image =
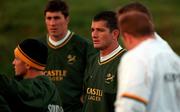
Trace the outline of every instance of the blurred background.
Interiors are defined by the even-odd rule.
[[[14,49],[18,43],[22,40],[26,38],[31,38],[40,36],[46,33],[46,29],[44,23],[44,19],[43,10],[48,0],[1,0],[0,3],[0,71],[9,74],[13,74],[14,72],[13,68],[12,63],[14,57],[13,55]],[[179,6],[180,4],[180,0],[138,0],[147,6],[151,11],[156,28],[156,30],[172,47],[177,54],[180,55],[180,10]],[[101,11],[106,10],[117,10],[121,6],[130,2],[134,0],[64,0],[68,3],[70,10],[70,18],[71,18],[70,22],[69,29],[79,34],[84,37],[91,39],[90,31],[91,20],[95,14]]]

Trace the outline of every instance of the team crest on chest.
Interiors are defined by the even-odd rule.
[[[109,84],[114,81],[115,76],[110,73],[108,73],[105,78],[105,83]]]
[[[70,54],[67,56],[67,60],[69,64],[71,64],[75,63],[76,59],[76,56]]]

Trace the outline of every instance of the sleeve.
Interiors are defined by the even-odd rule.
[[[8,104],[2,96],[0,94],[0,112],[11,112],[10,108],[9,108]]]
[[[149,85],[147,82],[146,66],[143,62],[143,61],[134,57],[132,57],[124,56],[122,59],[118,68],[118,90],[116,98],[115,107],[116,112],[145,112],[146,106],[148,102],[149,92]]]
[[[0,74],[0,91],[1,89],[0,94],[4,96],[5,95],[6,96],[10,96],[15,92],[13,91],[17,89],[13,89],[13,87],[11,85],[15,86],[16,85],[11,83],[13,83],[13,79],[8,78],[6,75],[2,74]]]
[[[51,83],[45,79],[44,78],[24,79],[20,81],[18,81],[15,79],[9,79],[4,75],[0,75],[0,94],[11,106],[19,108],[20,105],[23,105],[23,109],[28,108],[34,109],[34,108],[42,110],[42,108],[46,108],[45,106],[49,103],[58,104],[56,105],[61,105],[60,102],[59,96],[55,88],[55,85],[51,85]]]
[[[12,99],[15,99],[21,101],[31,100],[32,101],[39,100],[42,98],[38,96],[42,96],[42,91],[46,89],[45,88],[40,86],[39,85],[41,84],[36,84],[39,82],[34,83],[34,81],[30,80],[26,80],[18,81],[15,79],[10,79],[5,75],[0,75],[0,94],[5,98],[7,102],[13,102]]]

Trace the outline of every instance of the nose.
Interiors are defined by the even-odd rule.
[[[91,32],[92,39],[93,38],[97,38],[97,34],[98,35],[96,31],[95,30]]]
[[[56,22],[54,18],[53,18],[49,20],[49,25],[53,26],[54,24],[55,26]]]
[[[12,65],[15,65],[15,58],[12,62]]]
[[[52,26],[56,24],[55,23],[54,20],[51,20],[50,22],[50,26],[51,24]]]

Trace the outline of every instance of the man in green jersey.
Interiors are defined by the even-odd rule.
[[[117,87],[117,68],[122,55],[124,54],[126,50],[121,47],[118,42],[119,32],[117,25],[117,22],[116,13],[112,11],[104,11],[99,13],[93,18],[91,26],[91,34],[93,42],[95,48],[99,50],[98,54],[91,58],[91,62],[87,67],[85,74],[86,73],[84,81],[86,91],[85,95],[84,100],[83,112],[114,112],[114,102],[116,97]]]
[[[15,72],[15,76],[16,78],[9,79],[6,75],[0,75],[0,95],[4,98],[0,100],[8,104],[8,106],[12,112],[63,112],[63,110],[61,104],[60,95],[59,97],[58,91],[53,83],[47,78],[49,77],[44,76],[43,71],[45,69],[47,58],[48,53],[47,48],[45,45],[34,39],[27,39],[23,41],[15,48],[14,53],[15,57],[12,64],[14,65]]]
[[[45,21],[47,29],[48,34],[42,38],[41,37],[41,41],[48,47],[48,57],[47,66],[45,70],[46,75],[55,83],[59,91],[59,93],[62,99],[63,108],[65,112],[81,112],[82,110],[82,101],[80,100],[82,96],[83,92],[83,83],[84,73],[88,58],[94,50],[93,45],[91,45],[88,41],[83,38],[82,38],[69,30],[68,31],[69,15],[69,10],[67,5],[64,1],[58,0],[52,0],[47,3],[47,4],[44,11]],[[92,47],[92,51],[91,53],[91,49]]]

